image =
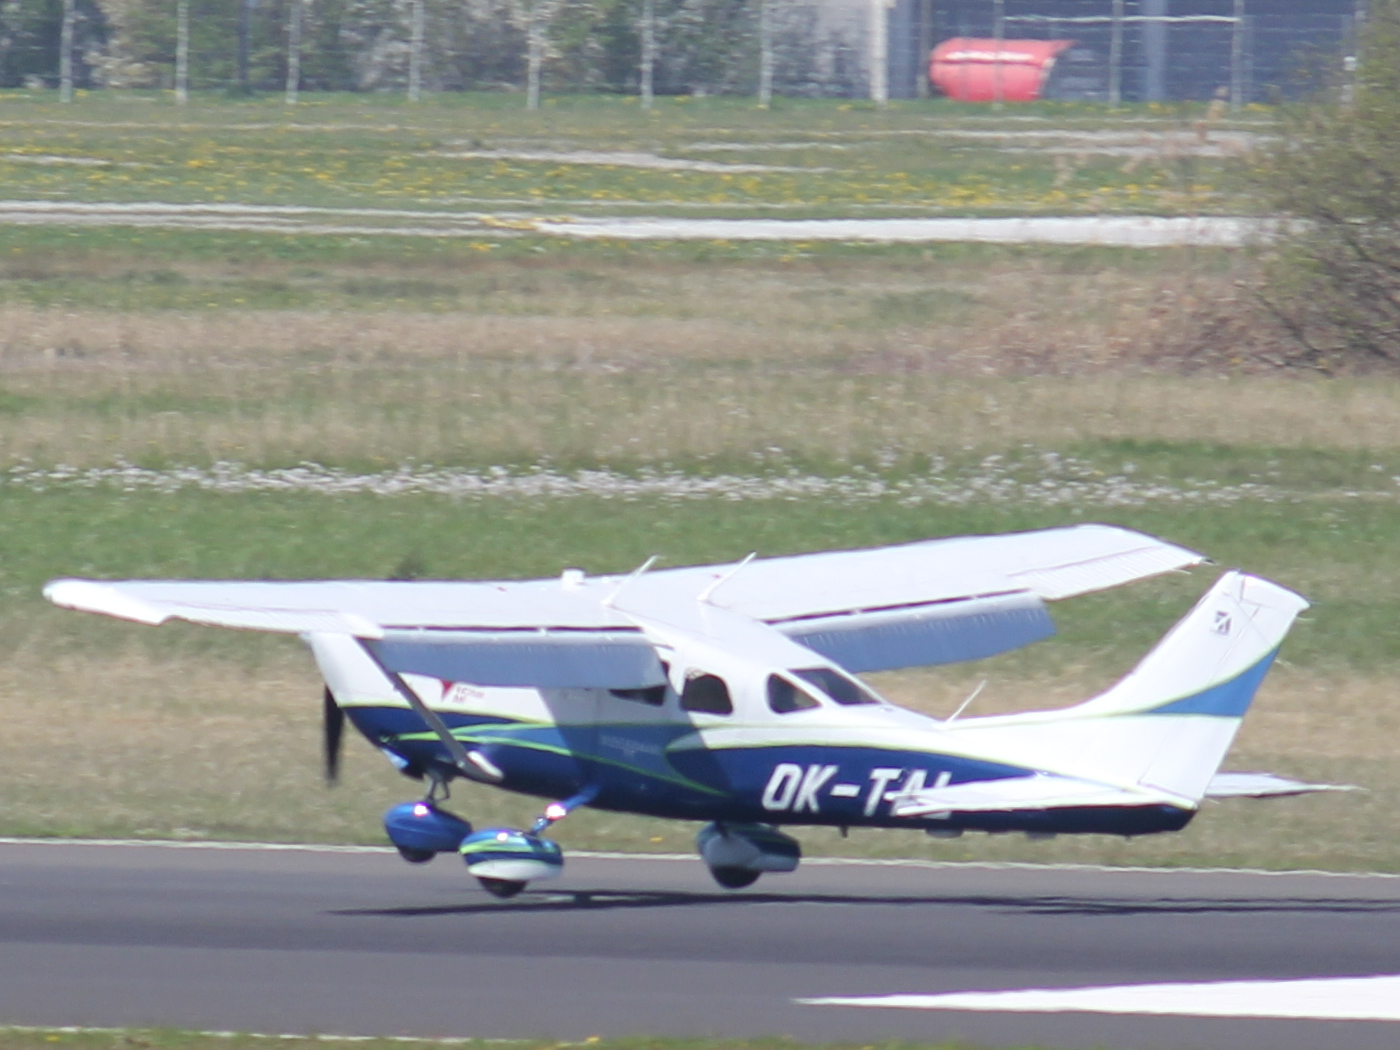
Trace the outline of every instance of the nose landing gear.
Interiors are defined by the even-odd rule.
[[[458,848],[468,868],[489,894],[506,899],[518,893],[531,881],[556,877],[562,871],[564,860],[562,851],[558,844],[542,835],[545,831],[576,808],[592,800],[597,794],[597,787],[589,787],[566,800],[550,803],[528,831],[509,828],[490,828],[475,832],[462,839]]]

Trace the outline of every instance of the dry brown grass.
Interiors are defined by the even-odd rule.
[[[1395,418],[1400,385],[1390,380],[1315,382],[1286,378],[1170,375],[1146,370],[1137,350],[1122,347],[1131,318],[1034,314],[1054,297],[1039,293],[995,323],[852,328],[826,323],[789,324],[781,310],[765,324],[728,315],[728,300],[695,317],[528,316],[414,313],[211,312],[199,314],[72,312],[13,306],[0,308],[0,381],[9,400],[0,414],[0,462],[205,462],[224,458],[256,463],[538,460],[647,462],[747,454],[773,446],[802,455],[865,460],[884,450],[933,455],[955,448],[1003,449],[1026,441],[1052,447],[1101,439],[1197,441],[1256,446],[1387,449],[1400,444]],[[1034,359],[1069,360],[1077,364],[1031,380],[1017,374]]]

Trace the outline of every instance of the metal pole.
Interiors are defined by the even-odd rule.
[[[1122,56],[1123,32],[1123,14],[1124,0],[1113,0],[1110,42],[1108,80],[1108,101],[1111,108],[1118,108],[1121,104]]]
[[[760,0],[759,16],[760,56],[758,103],[761,108],[769,108],[772,98],[774,57],[773,52],[771,10],[772,0]]]
[[[1142,74],[1142,97],[1144,101],[1163,101],[1167,98],[1166,81],[1168,46],[1167,23],[1161,20],[1169,14],[1168,0],[1140,0],[1139,13],[1145,19],[1141,23],[1141,34],[1144,63]]]
[[[237,84],[240,93],[246,94],[251,92],[249,66],[249,58],[251,27],[251,11],[255,0],[240,0],[239,7],[237,50]]]
[[[994,91],[994,108],[1001,110],[1004,98],[1002,53],[1004,49],[1005,25],[1004,0],[994,0]]]
[[[927,99],[930,94],[929,69],[932,46],[934,7],[934,0],[922,0],[920,13],[919,44],[920,65],[916,78],[916,98]]]
[[[1233,8],[1234,22],[1232,28],[1230,58],[1230,109],[1237,112],[1243,104],[1243,38],[1245,11],[1245,0],[1234,0]]]
[[[73,44],[75,13],[75,0],[63,0],[59,58],[60,72],[60,92],[59,99],[61,103],[70,103],[73,98]]]
[[[301,41],[303,14],[303,0],[292,0],[289,13],[288,34],[288,53],[286,91],[286,104],[295,105],[298,101],[300,77]]]
[[[407,94],[409,102],[418,102],[421,97],[421,86],[425,28],[424,0],[413,0],[411,7],[411,43]]]
[[[644,0],[642,23],[642,49],[640,69],[640,104],[642,109],[650,109],[653,103],[654,91],[655,41],[655,15],[654,0]]]
[[[530,7],[528,31],[527,109],[534,110],[540,107],[540,84],[542,57],[541,27],[539,13],[540,0],[534,0]]]
[[[869,0],[870,34],[869,59],[870,64],[869,77],[869,92],[871,100],[882,107],[888,102],[888,35],[886,0]]]
[[[176,50],[175,61],[175,100],[178,105],[185,105],[188,101],[189,39],[189,0],[177,0]]]

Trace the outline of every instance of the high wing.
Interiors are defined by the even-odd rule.
[[[711,607],[762,624],[855,673],[973,659],[1021,646],[1054,633],[1045,603],[1201,563],[1203,556],[1134,531],[1103,525],[1083,525],[1025,533],[940,539],[875,549],[829,552],[595,578],[568,571],[555,580],[427,582],[366,581],[53,581],[43,592],[56,605],[152,624],[180,618],[194,623],[287,633],[341,633],[368,640],[393,670],[435,674],[480,684],[625,688],[659,684],[663,674],[644,626],[652,622],[705,630],[696,608]]]

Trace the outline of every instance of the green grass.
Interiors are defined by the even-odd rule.
[[[1288,645],[1289,662],[1309,670],[1385,671],[1400,665],[1400,549],[1389,540],[1400,531],[1400,502],[1337,499],[1281,503],[1246,501],[1225,507],[985,506],[902,505],[898,500],[846,502],[793,499],[762,500],[552,499],[344,496],[306,494],[124,493],[107,490],[31,492],[2,489],[0,592],[6,609],[6,648],[60,647],[60,638],[89,653],[99,644],[113,651],[138,641],[158,652],[256,652],[267,643],[258,636],[217,632],[156,632],[46,609],[37,595],[42,584],[55,576],[284,579],[394,577],[408,565],[423,578],[523,578],[554,575],[564,566],[579,565],[593,573],[626,572],[653,554],[672,565],[730,561],[754,549],[764,555],[898,543],[935,536],[1007,531],[1099,520],[1137,528],[1207,553],[1223,565],[1241,565],[1303,591],[1318,607]],[[1007,673],[1086,664],[1115,668],[1139,654],[1176,618],[1204,584],[1200,573],[1068,602],[1056,610],[1063,634],[1049,649],[1009,658]]]
[[[63,107],[26,92],[0,92],[0,175],[11,198],[58,200],[212,202],[403,208],[608,209],[627,204],[712,213],[830,215],[874,208],[914,213],[1170,211],[1248,206],[1247,197],[1220,197],[1232,164],[1163,147],[1137,166],[1069,144],[1069,165],[1044,152],[1006,153],[1002,143],[946,136],[952,131],[1008,128],[1003,118],[984,108],[935,101],[897,103],[883,110],[834,101],[788,100],[765,112],[743,99],[661,99],[649,115],[629,99],[606,96],[557,97],[532,114],[515,99],[492,94],[442,96],[416,108],[383,96],[321,96],[292,109],[272,100],[234,100],[205,97],[178,111],[163,96],[94,91]],[[1049,105],[1017,112],[1041,129],[1193,132],[1203,107],[1106,109]],[[660,170],[459,154],[530,149],[627,149],[680,159],[766,165],[779,170],[725,172]],[[1268,126],[1252,113],[1235,126],[1247,130]]]

